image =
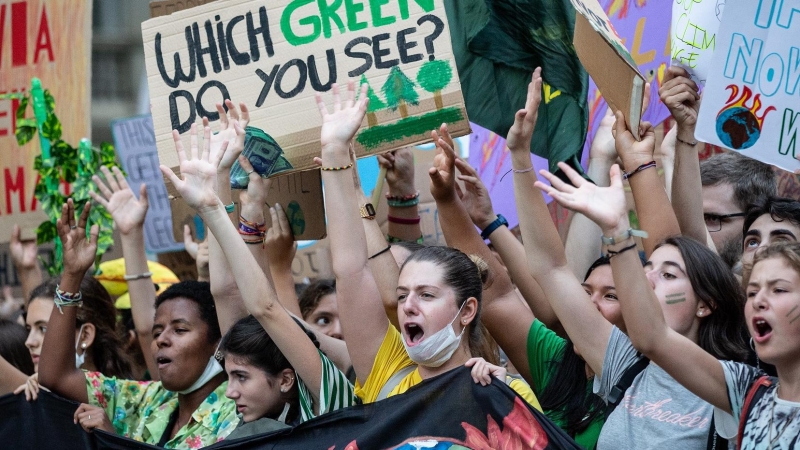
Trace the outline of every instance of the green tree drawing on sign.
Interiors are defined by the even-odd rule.
[[[369,102],[367,111],[368,125],[370,127],[377,125],[377,118],[375,113],[380,110],[386,108],[386,105],[375,92],[363,73],[360,80],[360,85],[367,84],[368,88],[367,95],[369,99]]]
[[[452,79],[452,69],[448,61],[444,60],[431,60],[422,65],[417,75],[417,82],[425,91],[433,93],[435,103],[437,110],[443,109],[443,103],[441,94],[441,90],[449,84]]]
[[[414,82],[410,79],[400,70],[398,66],[394,66],[382,88],[383,93],[388,107],[394,110],[399,109],[402,118],[408,117],[407,104],[417,105],[419,98],[416,91]]]

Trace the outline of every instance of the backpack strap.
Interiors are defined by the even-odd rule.
[[[747,418],[753,405],[765,394],[767,389],[773,384],[772,377],[765,375],[758,378],[749,389],[744,402],[740,415],[739,427],[737,437],[737,450],[741,449],[741,443]]]
[[[647,357],[642,357],[627,369],[620,378],[618,382],[611,389],[607,398],[608,407],[606,411],[606,418],[610,415],[619,404],[623,398],[624,394],[631,385],[636,377],[649,365],[650,361]]]
[[[387,398],[394,388],[398,386],[402,380],[416,369],[418,365],[412,364],[401,369],[390,377],[381,389],[376,398],[376,402]]]

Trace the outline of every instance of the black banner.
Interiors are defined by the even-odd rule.
[[[465,448],[484,449],[579,449],[577,445],[555,425],[526,403],[504,384],[496,382],[486,387],[474,383],[467,368],[461,368],[422,383],[404,394],[376,403],[343,409],[317,418],[292,429],[235,440],[223,441],[209,448],[218,449],[344,450],[407,449],[457,450]],[[73,424],[73,414],[78,405],[41,391],[37,402],[27,402],[23,396],[5,396],[0,399],[0,446],[17,449],[153,449],[157,448],[122,437],[101,432],[86,435],[79,426]]]

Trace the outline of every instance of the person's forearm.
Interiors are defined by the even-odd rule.
[[[581,214],[575,213],[569,226],[565,246],[568,264],[572,271],[578,279],[582,280],[587,270],[600,255],[599,239],[601,235],[601,230],[593,221]],[[609,171],[615,162],[602,159],[591,159],[587,169],[587,174],[599,186],[605,187],[609,185]]]
[[[217,171],[216,186],[216,193],[223,205],[229,205],[233,202],[232,197],[232,192],[230,182],[230,168],[225,169],[223,168]],[[235,224],[237,219],[235,212],[227,213],[231,221]]]
[[[302,317],[299,302],[295,288],[293,274],[292,276],[291,266],[287,267],[282,267],[270,266],[269,270],[271,274],[273,284],[279,300],[286,310],[298,317]]]
[[[48,329],[45,335],[38,368],[40,386],[46,387],[56,393],[72,400],[86,403],[88,399],[83,373],[75,365],[75,327],[77,311],[77,306],[63,306],[60,311],[58,307],[53,308],[48,324]],[[84,273],[70,273],[66,268],[59,286],[62,291],[74,293],[80,291],[80,286]]]
[[[0,355],[0,396],[13,392],[16,389],[27,382],[28,377],[22,372],[2,357]]]
[[[26,302],[30,300],[30,295],[36,287],[43,283],[43,274],[41,268],[38,263],[33,266],[34,267],[26,268],[15,267],[17,272],[17,276],[20,282],[23,298]]]
[[[370,257],[367,263],[380,292],[383,305],[390,323],[399,328],[399,323],[397,317],[397,282],[399,275],[399,268],[391,252],[387,250],[389,245],[378,224],[375,220],[362,219],[367,245],[367,250]],[[363,191],[359,190],[359,200],[363,205],[368,201]],[[390,236],[401,237],[392,235],[390,230]]]
[[[132,316],[139,343],[149,372],[155,381],[159,380],[157,366],[151,352],[152,334],[152,328],[155,315],[155,308],[156,290],[151,276],[142,277],[127,281],[128,291],[130,298]],[[143,275],[149,272],[145,251],[143,227],[138,227],[127,234],[121,234],[121,244],[125,265],[126,275]]]
[[[501,226],[490,235],[491,242],[505,264],[512,281],[517,287],[536,318],[546,325],[549,329],[554,329],[560,326],[557,318],[539,285],[529,272],[524,247],[508,228]]]
[[[707,228],[704,221],[703,211],[702,190],[699,156],[697,151],[699,143],[693,146],[686,143],[695,142],[693,130],[683,130],[679,126],[677,139],[675,143],[675,166],[672,185],[673,192],[672,203],[682,234],[702,242],[706,242],[707,234]]]
[[[640,228],[648,233],[649,237],[642,240],[646,256],[650,256],[657,244],[667,237],[677,235],[681,232],[678,222],[656,168],[651,168],[639,171],[628,179],[633,196]],[[629,174],[642,165],[650,162],[652,158],[643,159],[640,155],[623,158],[623,163]]]

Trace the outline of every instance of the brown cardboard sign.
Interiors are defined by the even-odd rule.
[[[77,145],[80,139],[90,135],[90,83],[92,2],[87,0],[0,0],[0,94],[5,94],[30,91],[32,77],[38,77],[45,89],[49,89],[56,102],[55,112],[62,122],[63,131],[62,140]],[[20,101],[16,99],[0,100],[0,146],[3,150],[0,159],[0,243],[8,242],[14,224],[21,225],[24,238],[34,238],[37,226],[48,218],[38,207],[34,194],[38,174],[34,169],[34,157],[41,152],[38,136],[21,148],[14,137],[17,122],[16,111]],[[33,118],[32,107],[27,108],[28,118]]]
[[[265,207],[265,216],[267,227],[271,226],[270,214],[267,208],[279,202],[286,213],[295,235],[295,240],[315,240],[324,238],[326,234],[326,229],[324,205],[324,197],[322,191],[321,175],[319,170],[310,170],[276,177],[270,179],[271,184]],[[182,242],[184,225],[187,224],[194,229],[194,219],[196,212],[186,204],[182,199],[176,198],[177,192],[172,184],[168,182],[167,189],[172,203],[173,233],[177,241]],[[232,190],[237,215],[240,210],[239,196],[240,190]]]
[[[644,94],[645,80],[633,58],[616,32],[604,10],[597,0],[570,0],[577,11],[573,43],[577,54],[581,62],[598,87],[607,102],[613,110],[619,110],[623,113],[628,127],[636,139],[640,139],[638,130],[642,113],[642,102]]]
[[[247,104],[251,111],[250,125],[264,131],[278,143],[282,152],[279,170],[290,172],[314,168],[313,157],[318,156],[321,121],[314,97],[315,92],[328,92],[334,82],[343,85],[350,79],[369,85],[370,106],[367,117],[355,139],[355,149],[358,156],[370,155],[401,147],[430,141],[430,131],[445,121],[454,136],[462,136],[470,132],[454,58],[443,0],[350,0],[343,2],[231,0],[211,2],[144,22],[142,28],[151,104],[160,162],[178,172],[178,163],[171,136],[171,129],[178,129],[189,146],[188,130],[192,124],[207,116],[212,123],[219,119],[214,105],[227,98]]]
[[[216,0],[151,0],[149,5],[150,9],[150,17],[158,17],[168,15],[178,11],[198,6]]]

